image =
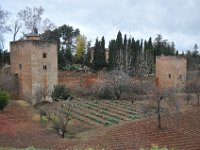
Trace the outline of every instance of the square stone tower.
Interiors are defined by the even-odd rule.
[[[182,57],[170,56],[157,56],[156,59],[156,83],[158,87],[165,88],[170,88],[183,89],[186,85],[187,64],[187,60],[186,59]]]
[[[53,89],[57,82],[58,72],[57,74],[58,69],[57,52],[57,44],[56,42],[44,41],[40,40],[39,36],[37,35],[28,35],[26,40],[24,40],[13,42],[10,43],[11,53],[10,59],[11,65],[11,72],[18,76],[19,84],[19,98],[22,99],[28,100],[33,104],[43,100],[50,100],[50,96]]]

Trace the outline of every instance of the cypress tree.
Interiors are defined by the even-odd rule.
[[[145,39],[144,44],[144,61],[147,62],[148,56],[148,47],[149,49],[147,41]]]
[[[150,37],[148,41],[148,51],[153,57],[154,55],[154,50],[152,42],[152,38]]]
[[[127,50],[127,35],[125,34],[124,36],[123,49],[122,48],[123,52],[123,58],[122,56],[123,62],[123,67],[125,68],[125,72],[127,72],[127,68],[128,62],[127,64],[128,59]]]
[[[97,70],[102,69],[100,68],[105,67],[106,63],[105,56],[105,40],[103,36],[101,40],[102,41],[98,41],[98,37],[96,40],[95,45],[94,57],[93,64],[94,69]]]
[[[132,43],[131,38],[128,39],[127,51],[128,59],[128,63],[127,67],[130,69],[131,68],[132,56],[132,51],[131,47]]]
[[[174,42],[172,42],[170,48],[169,55],[175,55],[176,51],[176,50]]]
[[[91,59],[91,41],[90,41],[88,42],[87,43],[87,49],[85,61],[85,65],[89,67],[91,66],[91,61],[90,63]]]
[[[122,58],[122,54],[123,56],[122,52],[123,46],[123,42],[121,41],[123,41],[121,32],[119,31],[117,36],[116,43],[116,48],[115,46],[116,50],[116,54],[117,52],[116,58],[117,56],[116,60],[116,64],[117,62],[116,67],[121,68],[123,63]]]
[[[105,46],[105,42],[104,35],[101,40],[100,46],[101,52],[100,50],[101,58],[102,67],[105,67],[106,65],[106,59]]]
[[[111,40],[109,43],[109,67],[110,69],[114,69],[116,65],[116,52],[115,47],[116,41],[115,40]]]
[[[158,34],[154,42],[155,56],[155,57],[161,55],[162,53],[162,35],[160,34]]]

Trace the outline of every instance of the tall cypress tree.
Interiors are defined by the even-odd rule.
[[[98,41],[98,38],[96,39],[95,46],[93,65],[94,69],[97,70],[102,69],[100,68],[105,67],[106,63],[105,56],[105,40],[103,36],[101,40],[102,41]]]
[[[131,68],[132,56],[132,51],[131,47],[132,43],[131,38],[128,39],[127,51],[128,59],[128,63],[127,67],[130,69]]]
[[[175,44],[176,43],[172,42],[170,48],[169,55],[175,55],[176,51]]]
[[[91,66],[91,61],[90,63],[91,59],[91,41],[90,41],[88,42],[87,43],[87,50],[85,60],[85,65],[89,67]]]
[[[100,46],[101,52],[100,50],[101,54],[100,52],[101,56],[102,67],[105,67],[106,65],[106,59],[105,46],[105,42],[104,35],[101,40]]]
[[[137,55],[136,48],[136,42],[134,38],[132,38],[131,50],[132,56],[131,63],[131,67],[134,68],[136,64]]]
[[[123,55],[122,60],[123,58],[123,64],[125,72],[127,72],[128,60],[127,47],[127,36],[125,33],[124,37],[123,48]]]
[[[115,47],[117,52],[117,56],[116,60],[117,58],[116,63],[117,63],[116,66],[117,68],[121,68],[123,63],[122,58],[123,52],[122,54],[123,50],[122,52],[123,46],[123,40],[121,32],[119,31],[117,36],[116,43],[116,47]]]
[[[114,69],[116,65],[116,54],[117,56],[115,46],[116,45],[116,41],[115,40],[111,40],[109,43],[109,67],[110,69]]]
[[[154,42],[155,58],[157,56],[158,56],[162,54],[162,35],[160,34],[158,34]]]
[[[148,51],[153,57],[154,53],[154,50],[152,42],[152,38],[150,37],[148,41]]]
[[[144,44],[144,61],[147,62],[148,56],[148,52],[149,46],[147,41],[145,39]]]

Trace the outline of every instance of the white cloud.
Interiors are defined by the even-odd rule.
[[[58,26],[65,24],[71,25],[75,28],[79,28],[82,34],[86,35],[88,40],[95,41],[96,37],[100,38],[104,35],[107,42],[113,38],[116,38],[118,30],[121,30],[123,34],[130,34],[137,39],[147,39],[150,37],[155,38],[157,34],[161,33],[163,37],[168,39],[170,41],[174,41],[177,49],[180,50],[185,50],[193,48],[193,46],[196,42],[200,46],[199,38],[200,34],[200,10],[199,8],[200,4],[200,0],[129,0],[103,0],[105,1],[97,0],[58,0],[54,1],[48,0],[18,0],[17,3],[18,5],[11,0],[4,0],[4,3],[1,4],[3,8],[15,14],[20,10],[28,6],[30,7],[35,6],[42,6],[45,10],[44,17],[47,17],[54,22]]]

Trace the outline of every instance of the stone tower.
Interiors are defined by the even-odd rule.
[[[158,87],[165,88],[172,88],[181,89],[185,87],[186,85],[187,64],[187,60],[186,59],[182,57],[170,56],[157,56],[156,59],[156,83]]]
[[[10,43],[11,53],[10,59],[11,63],[11,72],[18,76],[19,84],[19,98],[22,99],[28,100],[33,104],[37,103],[38,101],[45,100],[50,100],[50,96],[54,86],[55,85],[57,84],[58,69],[57,58],[57,44],[56,42],[44,41],[40,40],[39,36],[35,35],[28,35],[26,40],[24,40],[13,42]]]

